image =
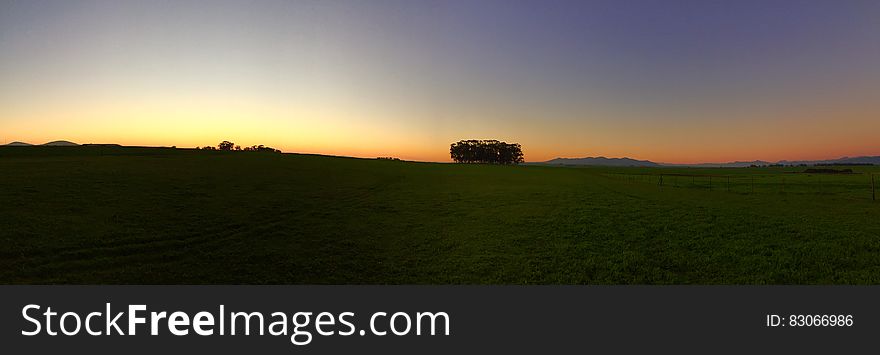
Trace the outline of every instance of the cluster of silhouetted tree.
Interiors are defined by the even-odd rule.
[[[281,151],[277,149],[270,147],[262,145],[255,145],[248,147],[244,147],[244,148],[229,141],[224,141],[215,146],[196,147],[196,149],[203,150],[209,150],[232,151],[244,151],[267,152],[273,152],[280,153]]]
[[[240,150],[247,151],[271,152],[281,153],[281,151],[280,150],[262,145],[253,145],[255,146],[245,147]]]
[[[450,151],[451,157],[454,162],[461,163],[478,163],[501,164],[516,164],[524,162],[523,155],[520,144],[516,143],[508,143],[496,140],[463,140],[458,142],[451,144]]]

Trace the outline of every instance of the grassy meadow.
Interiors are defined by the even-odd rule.
[[[631,168],[461,165],[247,152],[213,152],[177,149],[92,147],[0,147],[0,283],[199,284],[726,284],[880,284],[880,201],[871,201],[870,173],[880,173],[880,167],[854,166],[855,174],[803,174],[804,167],[770,168]]]

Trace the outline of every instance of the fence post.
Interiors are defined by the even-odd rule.
[[[753,195],[754,191],[754,176],[751,176],[751,192]]]
[[[659,186],[662,187],[663,185],[663,177],[662,173],[659,177]]]
[[[730,177],[728,176],[726,177],[727,181],[726,191],[729,192],[730,192]]]
[[[785,190],[785,179],[786,178],[782,177],[782,191],[784,194]]]
[[[876,201],[876,194],[874,178],[874,174],[871,174],[871,178],[872,196],[872,201]]]
[[[712,177],[710,174],[709,179],[709,189],[711,192],[712,188]]]

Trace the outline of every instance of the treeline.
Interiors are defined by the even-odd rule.
[[[500,164],[518,164],[524,162],[520,143],[508,143],[496,140],[462,140],[451,145],[450,152],[452,160],[457,163],[477,163]]]
[[[227,151],[239,151],[262,152],[268,152],[281,153],[281,151],[277,149],[270,147],[262,145],[255,145],[247,147],[242,147],[232,142],[228,141],[224,141],[220,143],[215,147],[213,146],[196,147],[195,149],[200,150]]]

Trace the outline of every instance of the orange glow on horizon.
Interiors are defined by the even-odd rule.
[[[468,124],[440,117],[418,122],[404,119],[414,113],[408,111],[361,102],[339,102],[325,98],[316,98],[293,105],[262,98],[208,92],[203,95],[176,95],[172,97],[133,98],[129,95],[118,95],[98,100],[75,96],[46,98],[38,105],[33,102],[10,102],[0,107],[0,130],[3,142],[22,141],[38,144],[55,140],[68,140],[79,143],[115,143],[124,145],[188,147],[214,145],[223,140],[230,140],[242,146],[262,144],[290,152],[371,158],[382,156],[398,157],[405,160],[449,162],[449,144],[462,139],[495,139],[522,144],[526,162],[539,162],[559,157],[576,158],[591,156],[620,157],[676,164],[741,161],[818,160],[849,156],[880,155],[880,140],[875,139],[880,123],[875,118],[880,108],[871,101],[830,103],[822,105],[803,105],[796,109],[753,109],[722,115],[704,112],[694,113],[694,117],[714,117],[707,121],[691,117],[659,116],[653,121],[629,118],[637,114],[597,110],[582,118],[564,120],[564,124],[546,125],[540,114],[520,114],[505,110],[469,112],[467,107],[457,108]],[[513,117],[514,124],[504,124],[500,117]],[[573,116],[577,113],[551,112],[558,115]]]

